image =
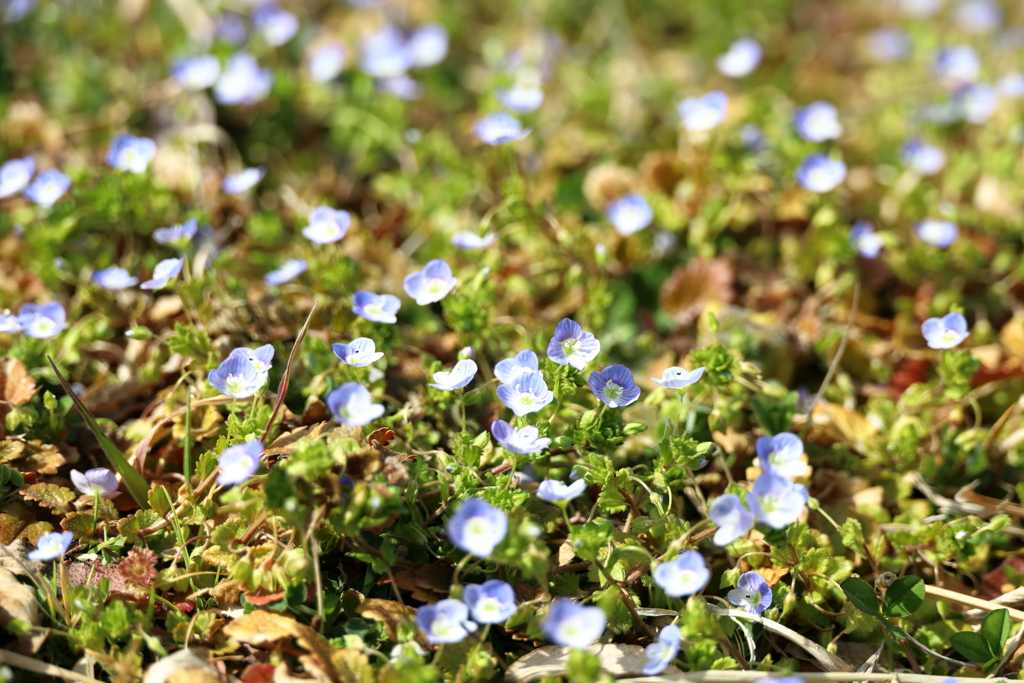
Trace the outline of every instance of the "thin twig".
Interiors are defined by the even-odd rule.
[[[290,382],[291,371],[292,365],[298,350],[310,325],[317,306],[319,299],[315,299],[305,322],[299,332],[288,359],[286,367],[278,387],[276,400],[274,408],[264,433],[261,438],[261,442],[265,443],[271,431],[275,419],[284,401]]]
[[[941,599],[971,607],[985,609],[991,612],[1000,609],[1007,609],[1010,618],[1020,622],[1024,622],[1024,611],[1019,610],[994,603],[990,601],[931,585],[925,585],[926,594],[936,598]]]
[[[810,428],[814,411],[837,370],[846,348],[859,305],[860,287],[860,281],[856,280],[849,319],[842,339],[825,377],[807,412],[807,421],[800,435],[802,437]]]

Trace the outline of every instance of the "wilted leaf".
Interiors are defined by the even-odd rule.
[[[18,534],[18,538],[26,540],[34,546],[36,545],[40,537],[45,534],[53,531],[53,525],[47,521],[38,521],[27,526]]]
[[[274,643],[286,638],[293,638],[303,648],[315,655],[318,661],[317,666],[325,669],[330,667],[332,648],[322,636],[310,627],[282,614],[263,610],[257,610],[236,619],[223,628],[224,634],[240,642],[255,646]]]
[[[19,491],[26,499],[34,501],[44,507],[50,508],[61,514],[67,513],[70,503],[79,496],[70,489],[53,484],[45,483],[37,483]]]
[[[372,432],[367,438],[368,443],[379,450],[385,448],[396,436],[394,431],[388,428],[381,428]]]
[[[18,500],[8,505],[0,514],[0,544],[7,545],[12,543],[29,523],[29,512],[26,506]]]
[[[0,401],[6,401],[16,406],[23,405],[32,399],[37,391],[36,382],[29,374],[26,366],[19,359],[12,357],[4,357],[0,363]]]
[[[143,678],[143,683],[213,683],[220,680],[217,670],[203,655],[203,651],[197,648],[185,648],[160,659],[148,667]]]
[[[389,639],[394,642],[398,642],[397,631],[398,624],[404,619],[414,619],[415,610],[398,602],[374,598],[365,600],[355,609],[355,613],[365,618],[383,623],[385,632]],[[422,645],[426,645],[425,641],[421,640],[422,636],[417,632],[417,640]]]
[[[701,259],[694,259],[684,266],[678,266],[662,285],[659,297],[659,304],[662,310],[673,318],[678,325],[685,326],[691,324],[700,314],[709,302],[730,303],[734,297],[733,284],[733,269],[730,263],[722,258],[709,261]]]

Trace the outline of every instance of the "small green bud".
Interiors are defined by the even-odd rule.
[[[45,408],[49,411],[52,412],[56,410],[58,406],[58,400],[54,394],[49,391],[45,391],[43,399]]]
[[[644,432],[648,427],[647,423],[637,421],[628,423],[625,425],[623,430],[626,435],[635,435]]]
[[[580,420],[580,428],[586,430],[590,429],[597,423],[598,413],[595,409],[584,413]]]
[[[569,436],[560,436],[554,437],[550,446],[551,450],[568,450],[572,448],[574,444],[573,440]]]
[[[155,336],[151,330],[144,326],[136,326],[126,331],[125,335],[133,339],[140,340],[147,340],[151,339]]]
[[[490,440],[490,435],[487,431],[483,431],[475,437],[472,443],[475,447],[482,449],[486,447]]]

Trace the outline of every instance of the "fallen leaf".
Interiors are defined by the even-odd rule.
[[[716,259],[709,261],[701,259],[694,259],[684,266],[678,266],[663,284],[659,296],[659,304],[662,310],[669,314],[679,326],[690,325],[700,314],[709,302],[730,303],[734,297],[733,284],[733,270],[731,264],[724,259]]]
[[[375,448],[380,450],[387,446],[391,441],[395,439],[396,435],[394,431],[388,428],[380,428],[371,433],[367,438],[368,443]]]
[[[35,380],[29,375],[27,367],[19,360],[13,357],[5,357],[0,363],[0,401],[5,401],[16,406],[23,405],[32,399],[36,393],[37,389]]]
[[[15,620],[20,620],[35,626],[42,626],[42,617],[35,594],[35,588],[31,585],[21,583],[14,572],[8,569],[0,568],[0,626],[6,628]],[[38,633],[34,632],[18,637],[18,650],[27,655],[33,655],[39,650],[47,636],[46,632]],[[37,581],[45,580],[37,573],[35,577]],[[25,575],[24,569],[21,574]]]
[[[398,643],[397,630],[398,624],[404,619],[413,620],[416,610],[394,601],[373,598],[365,600],[354,609],[355,613],[365,618],[383,623],[385,632],[389,639],[394,642]],[[430,647],[421,634],[417,631],[416,641],[426,647]]]
[[[257,610],[236,619],[225,626],[223,630],[225,635],[245,644],[256,646],[274,643],[287,638],[292,638],[303,648],[315,656],[315,665],[322,669],[330,669],[332,648],[322,636],[309,626],[282,614],[263,610]],[[333,680],[338,680],[331,670],[329,674]]]

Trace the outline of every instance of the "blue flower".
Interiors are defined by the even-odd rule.
[[[797,484],[770,470],[760,475],[754,483],[752,490],[747,496],[748,506],[755,517],[774,529],[782,529],[799,518],[805,507],[808,497],[807,487]]]
[[[226,175],[222,181],[222,190],[227,193],[232,194],[242,194],[256,186],[265,175],[266,171],[262,165],[261,167],[247,168],[238,173]]]
[[[678,653],[680,642],[680,630],[677,625],[672,624],[662,629],[658,636],[658,640],[646,646],[645,653],[647,660],[642,670],[642,674],[646,676],[655,676],[661,674],[668,666]]]
[[[693,550],[683,552],[673,560],[661,563],[654,569],[653,576],[655,582],[668,596],[676,598],[693,595],[703,590],[710,580],[711,575],[700,552]]]
[[[566,318],[558,323],[554,334],[547,347],[547,357],[559,365],[571,365],[578,370],[582,370],[588,362],[594,359],[600,351],[600,343],[593,334],[584,331],[580,325],[570,319]]]
[[[1004,97],[1012,99],[1018,99],[1024,96],[1024,75],[1017,73],[1010,73],[1000,78],[997,85],[1000,94]],[[0,166],[0,186],[2,186],[2,178],[3,170]]]
[[[833,104],[823,101],[816,101],[796,111],[793,121],[793,126],[800,138],[812,142],[822,142],[840,137],[844,131],[838,117],[838,112]]]
[[[248,41],[248,32],[243,18],[238,14],[231,12],[225,12],[222,16],[217,29],[217,37],[231,45],[235,46],[239,46]]]
[[[587,484],[585,480],[581,478],[568,485],[560,481],[547,479],[541,482],[536,492],[537,497],[547,502],[555,504],[570,501],[578,497],[586,490]]]
[[[957,88],[976,81],[980,73],[981,63],[977,53],[970,47],[966,45],[955,45],[938,50],[933,67],[937,77],[951,87]]]
[[[264,277],[264,282],[269,285],[274,286],[279,286],[290,282],[298,277],[308,269],[308,263],[303,259],[289,259],[277,269],[268,273]]]
[[[383,357],[384,353],[375,351],[375,344],[373,340],[365,337],[353,339],[350,343],[332,343],[332,351],[342,362],[353,367],[365,367]]]
[[[737,495],[729,493],[718,497],[709,507],[708,513],[710,518],[718,527],[712,542],[719,546],[726,546],[745,535],[753,527],[755,519],[753,513],[748,510]]]
[[[183,89],[193,91],[203,90],[212,86],[216,83],[220,74],[220,63],[216,56],[207,54],[181,59],[172,64],[171,75]]]
[[[364,386],[355,382],[346,382],[327,394],[326,403],[331,412],[339,422],[348,426],[361,427],[381,417],[385,411],[385,405],[373,403],[370,391]]]
[[[327,244],[337,242],[345,236],[351,224],[351,216],[348,211],[332,209],[326,206],[318,206],[309,213],[308,224],[302,231],[302,235],[311,241],[318,244]]]
[[[497,237],[494,232],[488,232],[481,236],[474,232],[468,231],[459,231],[452,236],[451,240],[451,244],[457,248],[464,251],[470,251],[482,249],[488,247],[496,241]]]
[[[502,580],[492,579],[480,584],[471,584],[464,586],[463,597],[472,614],[473,619],[480,624],[494,624],[503,623],[509,619],[517,610],[514,591],[511,585]]]
[[[5,309],[0,315],[0,333],[4,333],[7,334],[21,332],[22,330],[22,326],[17,315],[11,313],[9,309]]]
[[[70,187],[71,181],[68,176],[56,169],[49,169],[40,173],[23,193],[27,198],[37,204],[44,207],[51,207]]]
[[[501,360],[495,365],[494,372],[495,377],[503,384],[510,384],[521,375],[529,373],[537,373],[539,368],[537,355],[531,350],[523,350],[514,357]]]
[[[405,42],[404,48],[410,67],[429,67],[441,63],[447,55],[449,46],[449,37],[448,32],[442,25],[435,23],[429,23],[420,26],[415,29]]]
[[[710,130],[720,125],[725,120],[728,107],[728,97],[724,92],[715,90],[700,97],[692,97],[684,99],[678,104],[677,109],[685,130],[693,132]]]
[[[118,266],[112,266],[105,269],[93,272],[91,279],[94,283],[104,289],[111,290],[121,290],[135,285],[139,282],[138,278],[131,276],[127,270]]]
[[[157,243],[167,245],[179,249],[184,249],[191,241],[197,232],[198,224],[196,219],[190,219],[181,224],[176,224],[170,227],[156,229],[153,233],[153,238]]]
[[[739,131],[740,142],[749,150],[755,152],[759,152],[763,150],[767,147],[767,140],[761,129],[757,126],[753,124],[744,124]]]
[[[869,222],[864,220],[855,222],[851,229],[848,237],[849,243],[857,252],[862,257],[871,259],[879,257],[882,246],[881,239],[876,235],[873,225]]]
[[[998,28],[1003,23],[1003,13],[1001,8],[995,0],[964,0],[957,5],[954,14],[954,25],[959,29],[968,33],[979,34],[988,33]]]
[[[519,114],[529,113],[539,108],[543,102],[545,95],[538,83],[527,81],[518,81],[509,88],[499,88],[495,90],[495,95],[502,107]]]
[[[563,598],[556,598],[552,602],[541,628],[544,635],[552,644],[575,649],[584,649],[595,643],[605,630],[607,619],[602,609],[595,606],[584,606],[574,600]]]
[[[900,151],[900,157],[903,163],[921,176],[931,176],[937,174],[944,168],[946,161],[946,154],[941,147],[929,144],[917,139],[912,139],[903,144]]]
[[[404,278],[403,286],[406,293],[421,306],[437,302],[444,298],[454,287],[458,281],[453,276],[450,266],[443,259],[435,259],[428,262],[421,271],[416,271],[409,274]]]
[[[272,367],[272,361],[275,354],[274,348],[272,344],[266,344],[255,349],[244,347],[235,348],[229,355],[229,358],[238,356],[247,359],[259,373],[266,375]]]
[[[472,359],[465,359],[457,362],[452,371],[440,371],[433,374],[434,383],[432,383],[428,386],[444,391],[451,391],[465,387],[475,376],[478,370],[477,365]]]
[[[921,241],[928,245],[940,248],[947,248],[956,240],[959,234],[959,228],[955,223],[945,220],[926,218],[914,224],[913,229],[915,233]]]
[[[0,200],[20,193],[28,187],[35,170],[35,160],[31,156],[18,159],[11,159],[0,165]]]
[[[36,5],[36,0],[8,0],[6,8],[3,14],[3,19],[4,23],[9,24],[17,23],[33,11]]]
[[[448,521],[446,527],[447,536],[455,547],[476,557],[487,558],[506,536],[508,529],[508,521],[505,513],[489,504],[481,498],[471,497],[462,503]]]
[[[326,83],[337,77],[344,69],[346,61],[346,53],[343,43],[332,41],[317,46],[309,50],[306,56],[306,66],[312,80],[319,83]]]
[[[921,330],[929,348],[936,349],[947,349],[956,347],[970,335],[966,320],[962,314],[953,312],[941,318],[930,318],[922,323]]]
[[[117,497],[119,484],[116,477],[112,471],[106,468],[92,468],[83,473],[75,469],[70,472],[71,479],[78,491],[85,495],[92,496],[98,496],[109,499]]]
[[[603,402],[611,408],[616,408],[628,405],[637,400],[641,392],[636,385],[631,373],[625,366],[618,364],[607,366],[604,370],[592,372],[588,379],[588,383],[594,394]]]
[[[268,69],[261,68],[255,58],[250,53],[238,52],[230,57],[214,88],[214,98],[219,104],[227,106],[255,104],[265,99],[269,94],[274,80],[273,73]]]
[[[151,138],[138,137],[128,134],[123,134],[115,138],[111,144],[106,157],[107,164],[115,169],[139,174],[145,172],[149,163],[156,154],[156,144]]]
[[[910,54],[912,46],[910,38],[906,31],[899,28],[889,27],[883,27],[869,32],[864,41],[864,48],[870,58],[874,61],[880,63],[887,63],[906,59]]]
[[[737,587],[729,591],[727,595],[729,601],[733,604],[752,614],[760,615],[772,604],[772,592],[764,578],[756,572],[748,571],[741,575],[737,582]]]
[[[541,374],[531,372],[519,375],[509,384],[504,384],[498,387],[496,391],[500,400],[518,416],[540,411],[554,400],[554,392],[549,390]]]
[[[233,353],[208,375],[208,382],[223,394],[238,399],[243,399],[251,397],[261,389],[267,380],[267,374],[258,370],[247,356]]]
[[[176,278],[181,271],[183,263],[182,258],[173,258],[160,261],[154,268],[152,279],[143,282],[140,286],[141,289],[150,290],[162,289],[168,285],[172,279]]]
[[[361,56],[360,67],[365,74],[377,78],[389,78],[404,75],[410,67],[410,55],[405,49],[404,38],[402,34],[396,27],[389,25],[365,37],[361,42]]]
[[[531,132],[531,128],[524,128],[520,121],[508,113],[499,111],[487,115],[477,120],[474,125],[474,132],[478,139],[488,145],[497,146],[519,141],[526,137]]]
[[[74,539],[73,533],[69,531],[64,533],[54,532],[44,533],[38,540],[36,549],[29,552],[26,557],[32,561],[46,562],[60,558],[67,552]]]
[[[716,67],[719,72],[726,76],[733,78],[740,78],[748,75],[756,69],[762,60],[762,48],[756,40],[748,37],[739,39],[732,43],[728,50],[716,59]]]
[[[67,327],[65,309],[57,302],[50,302],[42,305],[32,304],[26,304],[20,307],[18,314],[18,322],[24,335],[28,337],[42,339],[51,338]]]
[[[272,4],[267,4],[256,10],[252,16],[252,22],[254,29],[261,32],[266,43],[273,47],[282,46],[291,40],[299,30],[299,20],[295,15]]]
[[[701,379],[706,368],[702,367],[696,369],[692,371],[688,371],[680,367],[672,367],[663,371],[662,378],[650,378],[656,383],[663,387],[670,389],[683,389],[692,385]]]
[[[529,455],[543,450],[551,443],[551,439],[546,437],[539,437],[539,432],[537,427],[529,425],[516,429],[504,420],[496,420],[491,426],[491,432],[495,439],[508,451],[521,455]]]
[[[441,600],[435,604],[421,606],[416,611],[416,623],[431,644],[447,644],[460,642],[477,629],[477,625],[469,619],[469,611],[466,604],[459,600],[450,598]]]
[[[400,309],[401,303],[397,297],[389,294],[380,295],[364,290],[359,290],[353,296],[352,312],[365,319],[372,321],[392,324],[398,321],[395,314]]]
[[[801,459],[804,452],[804,446],[802,440],[795,434],[788,432],[783,432],[774,436],[760,436],[756,442],[756,451],[762,470],[769,471],[790,479],[804,475],[807,471],[807,466]]]
[[[628,236],[649,226],[654,217],[653,211],[645,198],[641,195],[634,193],[628,193],[608,203],[605,209],[605,214],[620,235]]]
[[[243,443],[228,447],[218,456],[218,466],[220,470],[216,483],[221,486],[231,486],[241,484],[246,481],[258,471],[264,451],[262,442],[258,439],[251,439]]]
[[[423,96],[423,88],[416,80],[405,74],[404,75],[380,79],[377,83],[378,88],[383,92],[403,100],[410,101],[414,101]]]
[[[999,92],[992,86],[986,83],[977,83],[966,86],[957,92],[954,104],[961,117],[969,123],[980,125],[988,121],[994,115],[999,103]]]
[[[807,190],[817,193],[824,193],[833,190],[845,179],[847,171],[846,165],[843,161],[831,158],[823,154],[814,153],[807,156],[801,163],[794,173],[794,177],[800,186]]]

